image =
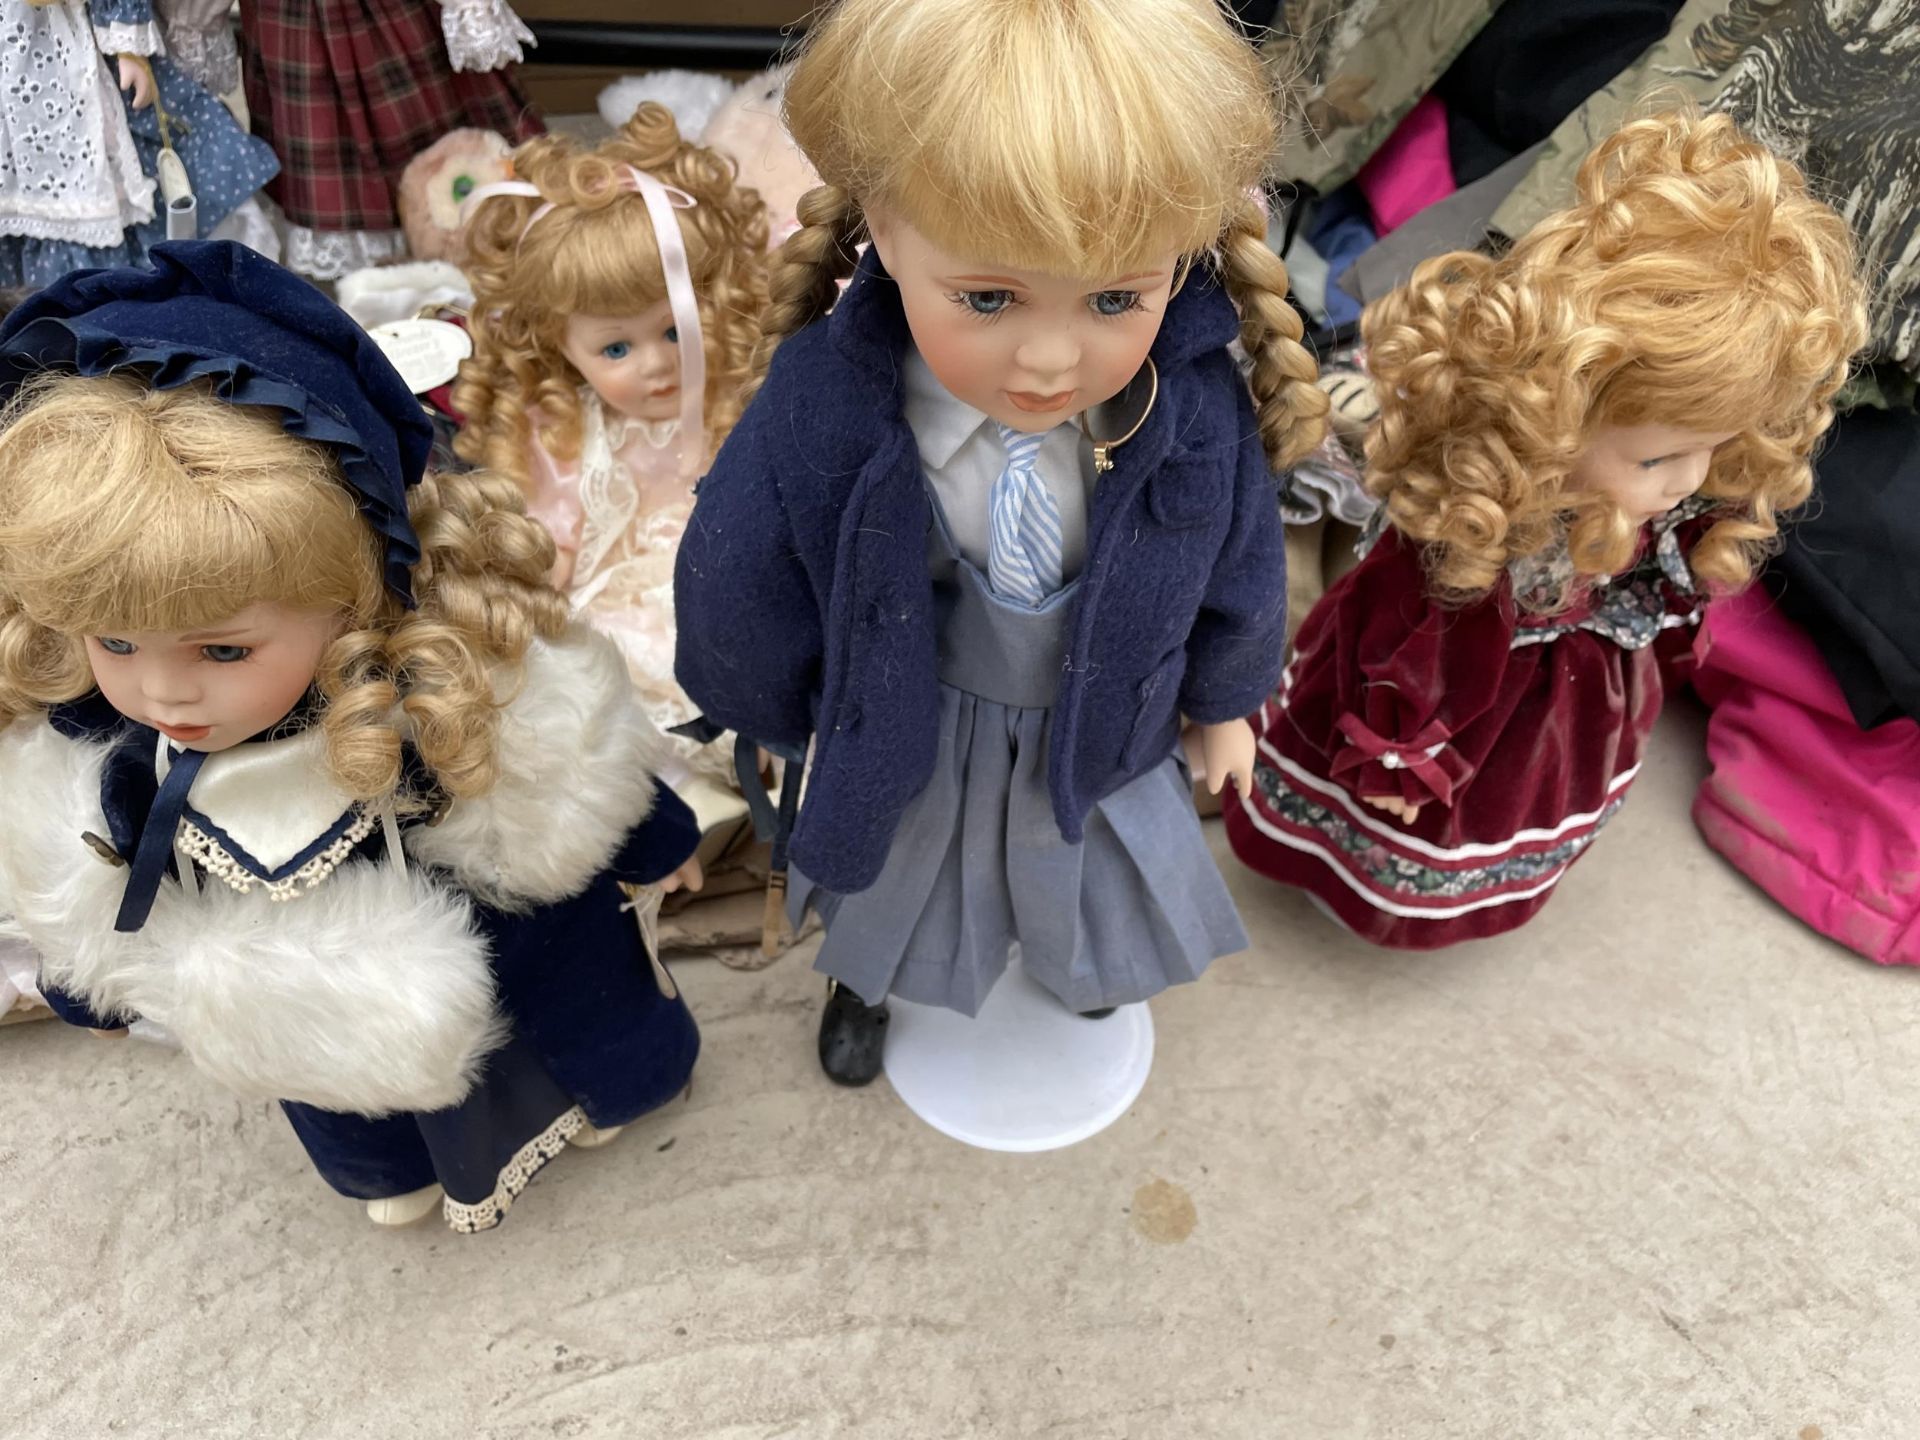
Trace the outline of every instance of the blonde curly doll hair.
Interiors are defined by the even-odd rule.
[[[1040,272],[1105,278],[1171,252],[1213,258],[1238,309],[1263,439],[1275,467],[1287,466],[1319,444],[1328,407],[1299,317],[1287,300],[1287,271],[1266,242],[1267,214],[1254,195],[1276,146],[1277,113],[1267,72],[1214,0],[837,0],[814,24],[786,94],[789,130],[825,182],[800,201],[800,227],[778,254],[756,379],[763,378],[777,342],[826,312],[854,264],[868,206],[898,214],[942,248]]]
[[[544,135],[517,148],[511,162],[516,177],[537,187],[541,196],[496,195],[476,206],[465,227],[465,270],[474,287],[473,356],[463,363],[450,399],[466,420],[454,446],[461,457],[528,483],[527,449],[537,415],[542,443],[558,460],[578,457],[581,433],[580,390],[585,381],[560,350],[566,323],[575,314],[628,316],[647,310],[668,296],[661,258],[645,199],[619,182],[624,167],[634,167],[692,195],[695,206],[677,211],[706,343],[708,461],[739,417],[766,294],[767,218],[757,192],[738,185],[733,160],[682,139],[669,110],[647,101],[614,136],[591,150],[565,135]],[[529,227],[535,209],[550,203],[554,210]]]
[[[220,401],[206,382],[157,391],[135,376],[47,376],[22,389],[0,418],[0,726],[95,689],[84,641],[88,635],[202,629],[260,602],[339,614],[343,629],[324,654],[317,675],[329,767],[340,786],[357,799],[412,805],[420,798],[402,794],[402,743],[411,743],[444,792],[459,798],[485,793],[497,779],[498,708],[517,688],[519,665],[533,637],[556,637],[568,619],[565,601],[545,583],[555,549],[510,480],[486,474],[428,476],[408,496],[423,555],[412,574],[418,609],[407,611],[384,585],[381,541],[362,519],[327,447],[286,434],[275,411]]]
[[[1611,575],[1631,563],[1640,527],[1607,498],[1575,489],[1569,477],[1584,448],[1601,427],[1658,424],[1737,437],[1715,451],[1701,494],[1720,503],[1690,560],[1694,573],[1720,589],[1743,586],[1776,539],[1779,517],[1809,498],[1812,450],[1832,419],[1831,401],[1866,335],[1863,295],[1846,222],[1810,192],[1800,171],[1742,134],[1729,118],[1673,110],[1632,121],[1595,148],[1579,168],[1574,205],[1545,219],[1500,259],[1459,251],[1423,263],[1406,286],[1369,307],[1362,324],[1382,415],[1367,442],[1367,483],[1396,529],[1423,546],[1435,594],[1461,603],[1491,591],[1510,561],[1565,542],[1578,575]]]

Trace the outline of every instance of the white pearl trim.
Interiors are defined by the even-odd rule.
[[[264,889],[273,903],[290,902],[319,887],[377,827],[380,818],[362,809],[345,832],[288,876],[273,881],[262,878],[240,863],[218,842],[190,822],[183,820],[177,841],[180,850],[203,869],[238,893],[249,893],[256,888]]]
[[[545,1165],[564,1151],[567,1140],[587,1123],[583,1110],[577,1105],[561,1115],[543,1131],[521,1147],[499,1173],[495,1192],[484,1200],[469,1205],[447,1197],[443,1203],[443,1214],[447,1224],[456,1232],[469,1234],[487,1230],[499,1224],[517,1197]]]

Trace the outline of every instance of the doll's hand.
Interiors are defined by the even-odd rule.
[[[137,111],[144,109],[153,104],[155,83],[148,62],[142,57],[130,54],[120,54],[117,58],[119,88],[131,92],[131,108]]]
[[[1252,794],[1256,747],[1255,733],[1247,720],[1234,720],[1218,724],[1189,726],[1183,737],[1191,767],[1202,776],[1211,794],[1218,795],[1230,779],[1243,797]]]
[[[89,1033],[100,1039],[126,1039],[129,1033],[128,1027],[123,1027],[107,1029],[89,1028]]]
[[[704,888],[704,872],[696,856],[690,859],[660,883],[664,894],[675,894],[683,888],[696,894]]]
[[[1400,797],[1384,796],[1362,797],[1365,803],[1395,816],[1408,825],[1414,824],[1421,810],[1420,806],[1411,804]]]

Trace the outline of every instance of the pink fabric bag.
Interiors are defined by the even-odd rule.
[[[1384,236],[1456,189],[1450,158],[1446,110],[1437,96],[1429,94],[1420,101],[1354,177],[1368,204],[1378,236]]]
[[[1920,965],[1920,723],[1903,719],[1866,731],[1859,729],[1812,639],[1778,612],[1769,596],[1757,587],[1710,609],[1707,625],[1711,642],[1693,680],[1696,688],[1713,710],[1706,743],[1713,770],[1696,797],[1692,815],[1708,843],[1793,914],[1835,941],[1881,964]]]

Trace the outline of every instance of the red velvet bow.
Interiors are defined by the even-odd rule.
[[[1440,761],[1448,739],[1438,721],[1430,723],[1408,740],[1392,741],[1377,734],[1360,716],[1350,713],[1341,717],[1336,727],[1349,743],[1332,761],[1331,774],[1334,779],[1377,763],[1390,772],[1406,772],[1420,782],[1439,805],[1451,805],[1456,779]],[[1411,802],[1420,803],[1419,796],[1406,796]]]

